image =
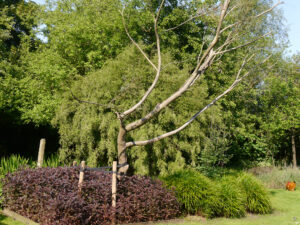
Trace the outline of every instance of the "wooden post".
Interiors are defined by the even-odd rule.
[[[73,161],[73,166],[77,166],[77,161]]]
[[[117,161],[114,161],[113,164],[112,172],[113,170],[112,179],[112,207],[116,208],[114,207],[116,207],[116,202],[117,186]]]
[[[117,161],[113,161],[112,172],[113,172],[112,177],[112,203],[113,213],[112,224],[115,225],[116,223],[116,203],[117,187]]]
[[[85,161],[81,161],[81,169],[80,167],[81,171],[80,169],[79,180],[78,186],[79,188],[79,192],[81,192],[82,185],[84,178],[84,173],[85,165]]]
[[[44,138],[40,140],[40,143],[38,155],[37,167],[40,168],[42,167],[43,163],[45,149],[46,139],[44,139]]]

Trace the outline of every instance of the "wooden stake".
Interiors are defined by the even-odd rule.
[[[113,169],[112,167],[113,172],[112,177],[112,207],[116,208],[114,207],[116,207],[116,202],[117,186],[117,161],[114,161],[113,164]]]
[[[77,161],[73,161],[73,166],[77,166]]]
[[[78,185],[79,189],[79,192],[81,192],[82,185],[84,178],[84,173],[85,165],[85,161],[81,161],[81,168],[79,176],[79,181]]]
[[[40,143],[38,155],[37,167],[40,168],[42,167],[43,163],[45,149],[46,139],[44,139],[44,138],[40,140]]]

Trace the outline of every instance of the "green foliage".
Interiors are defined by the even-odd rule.
[[[277,64],[271,69],[267,69],[268,74],[263,80],[258,77],[256,81],[251,79],[253,89],[247,92],[233,93],[236,105],[228,108],[234,116],[234,120],[228,121],[233,129],[232,130],[233,137],[231,146],[228,153],[233,155],[232,162],[238,163],[243,167],[251,167],[256,166],[262,162],[274,165],[283,161],[285,164],[289,164],[291,160],[291,137],[294,132],[295,136],[299,135],[300,111],[300,105],[299,98],[300,94],[299,75],[297,69],[299,66],[296,61],[290,59],[286,61],[282,59],[280,54],[276,54],[269,64]],[[230,94],[229,98],[233,97]]]
[[[57,154],[53,154],[51,155],[45,159],[43,163],[43,167],[48,167],[55,168],[60,166],[64,166],[63,165],[59,160],[59,156]]]
[[[248,212],[262,214],[266,214],[271,212],[272,210],[270,199],[266,190],[261,182],[251,174],[243,173],[238,177],[238,181],[237,183],[241,188],[244,192],[246,196],[246,208]]]
[[[230,176],[225,176],[220,179],[221,180],[216,180],[215,184],[218,186],[217,192],[218,194],[218,207],[216,211],[218,216],[233,218],[237,218],[244,217],[246,213],[246,196],[244,191],[239,187],[239,183],[237,181],[236,177]]]
[[[22,157],[19,155],[12,155],[9,157],[5,157],[1,158],[0,163],[0,174],[1,176],[5,176],[8,173],[12,173],[16,171],[20,168],[22,167],[26,167],[30,162],[30,160]]]
[[[188,213],[204,215],[211,218],[214,217],[225,217],[238,218],[246,216],[246,211],[253,213],[263,214],[270,213],[272,209],[269,197],[264,187],[256,178],[249,174],[236,172],[236,174],[226,175],[221,178],[219,177],[212,180],[193,170],[184,170],[161,178],[167,187],[174,188],[178,201],[182,204],[183,210]]]
[[[287,168],[269,167],[256,167],[249,170],[249,172],[253,174],[268,188],[285,189],[287,181],[294,181],[297,183],[295,184],[300,184],[300,170],[298,169]]]
[[[92,166],[110,164],[116,157],[116,141],[119,125],[114,112],[109,106],[121,111],[132,105],[136,101],[136,96],[141,96],[150,85],[154,76],[153,69],[133,46],[125,49],[116,59],[108,61],[103,68],[81,79],[72,86],[72,91],[78,99],[104,104],[99,106],[90,104],[78,103],[69,92],[67,92],[53,122],[58,126],[61,138],[61,147],[60,156],[62,161],[67,163],[76,160],[87,160],[88,164]],[[205,134],[199,131],[199,124],[206,126],[207,122],[205,116],[186,130],[171,139],[167,139],[150,146],[134,148],[127,153],[136,173],[155,175],[159,173],[166,174],[171,171],[182,169],[188,163],[196,164],[200,148],[201,140],[205,138]],[[204,106],[205,102],[199,101],[194,96],[206,96],[204,83],[201,88],[194,88],[184,97],[179,99],[172,105],[162,112],[147,125],[132,133],[132,137],[139,139],[149,138],[168,131],[179,125],[190,116],[189,111],[194,111]],[[171,61],[170,54],[163,54],[164,59],[167,66],[162,72],[160,81],[145,104],[129,119],[133,120],[139,118],[157,104],[157,100],[165,99],[172,91],[176,90],[186,77],[188,72],[188,67],[181,69]]]
[[[218,201],[216,185],[210,180],[206,177],[199,173],[193,170],[183,170],[178,172],[171,175],[167,176],[161,178],[167,187],[174,188],[177,199],[182,204],[183,208],[187,213],[204,215],[212,218],[215,214],[215,209],[218,205]]]
[[[122,49],[129,42],[124,31],[119,11],[121,8],[121,2],[117,0],[111,0],[99,1],[95,0],[53,1],[46,1],[45,10],[41,12],[41,24],[47,25],[41,30],[48,39],[47,47],[51,52],[59,55],[62,59],[67,61],[71,67],[76,69],[77,73],[83,75],[95,69],[101,68],[106,60],[116,56]]]
[[[138,52],[134,52],[129,45],[130,41],[125,33],[119,11],[124,7],[124,14],[129,33],[141,46],[153,61],[156,62],[156,47],[152,16],[159,8],[159,1],[79,0],[50,0],[42,7],[38,7],[35,3],[20,0],[1,2],[0,37],[1,56],[0,65],[0,113],[8,114],[16,124],[31,123],[38,125],[49,125],[51,120],[59,129],[61,140],[60,160],[66,163],[76,160],[86,159],[91,166],[106,165],[116,159],[116,138],[118,130],[118,121],[112,109],[94,105],[78,104],[70,94],[70,87],[77,98],[115,107],[121,111],[133,105],[145,92],[153,80],[155,73]],[[247,80],[256,90],[244,92],[249,86],[244,85],[222,100],[181,133],[170,138],[146,147],[129,149],[128,157],[134,172],[148,175],[166,174],[182,169],[189,165],[210,176],[230,162],[237,162],[244,165],[249,165],[249,161],[256,163],[276,156],[276,152],[282,152],[288,141],[283,138],[290,132],[291,124],[283,121],[293,121],[297,133],[298,104],[297,97],[299,92],[292,78],[285,83],[265,79],[265,86],[259,85],[264,76],[264,71],[256,71],[257,75]],[[159,31],[163,56],[163,73],[155,90],[136,114],[130,117],[129,122],[139,118],[155,107],[158,102],[166,98],[182,84],[196,63],[199,52],[205,50],[215,31],[219,16],[214,12],[219,1],[186,1],[168,0],[162,10],[159,20]],[[181,125],[231,83],[245,55],[250,55],[259,48],[274,52],[279,50],[275,35],[267,38],[258,40],[253,48],[227,53],[200,78],[188,92],[171,104],[147,125],[136,132],[132,132],[128,139],[140,139],[151,138],[174,129]],[[229,14],[224,22],[223,27],[242,19],[236,30],[242,39],[232,43],[233,48],[270,30],[281,35],[283,32],[278,11],[254,20],[244,20],[272,6],[271,0],[232,1],[232,5],[238,2],[239,6]],[[166,30],[174,27],[199,12],[204,14],[174,29]],[[279,100],[283,102],[277,112],[271,98],[278,95]],[[256,66],[267,53],[263,51],[250,64]],[[267,70],[274,74],[286,66],[281,65],[272,70]],[[266,116],[274,112],[275,121],[266,120]],[[228,33],[226,30],[221,37],[222,42]],[[285,110],[294,101],[295,105]],[[281,88],[285,93],[277,93]],[[290,101],[284,101],[286,95]],[[267,112],[260,115],[260,110]],[[283,61],[279,53],[278,59]],[[251,68],[246,65],[246,70]]]

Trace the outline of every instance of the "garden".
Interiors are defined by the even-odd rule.
[[[283,2],[270,0],[44,0],[2,0],[0,6],[0,224],[82,225],[115,224],[298,224],[300,173],[298,147],[300,143],[300,54],[288,52],[287,27],[284,23]]]
[[[299,169],[268,167],[258,167],[243,171],[229,169],[214,177],[208,177],[194,169],[185,169],[167,176],[149,177],[136,175],[132,176],[120,176],[117,183],[117,190],[116,206],[112,207],[112,178],[113,174],[108,171],[85,170],[84,181],[79,192],[78,182],[80,171],[80,166],[59,166],[58,158],[54,156],[47,158],[41,168],[37,168],[36,163],[21,157],[14,155],[8,158],[1,158],[1,207],[5,208],[24,217],[41,224],[109,224],[113,223],[118,224],[148,222],[155,221],[159,224],[164,224],[162,220],[176,224],[297,224],[298,219],[297,212],[299,192],[285,190],[288,181],[300,182],[300,173]],[[24,224],[21,222],[13,222],[12,218],[2,215],[0,219],[3,224]]]

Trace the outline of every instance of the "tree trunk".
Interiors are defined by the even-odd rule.
[[[293,162],[293,168],[297,168],[297,164],[296,151],[295,140],[295,136],[294,129],[292,129],[292,141],[291,139],[292,143],[292,148]]]
[[[127,162],[126,145],[125,137],[127,132],[126,131],[122,125],[120,125],[120,127],[117,141],[118,147],[118,164],[128,163]],[[119,169],[119,173],[123,173],[126,174],[129,167],[130,166],[125,166],[120,168]]]

